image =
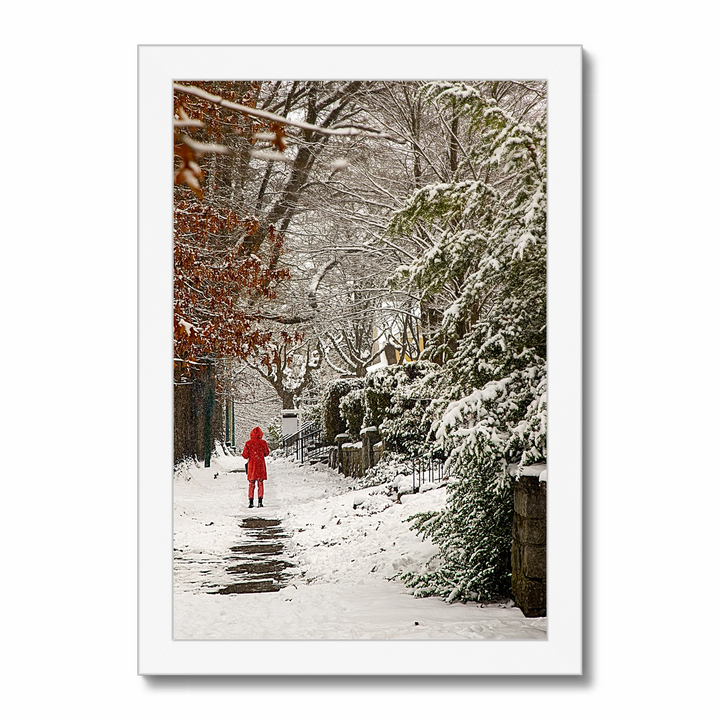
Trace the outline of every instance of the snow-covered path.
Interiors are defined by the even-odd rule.
[[[424,493],[403,495],[400,502],[393,502],[382,487],[352,491],[349,480],[324,466],[303,466],[286,459],[269,459],[264,509],[247,509],[247,485],[241,457],[215,456],[211,468],[190,466],[174,475],[174,536],[175,560],[174,639],[546,639],[546,619],[526,619],[517,608],[499,605],[449,604],[438,598],[415,598],[402,582],[388,579],[403,571],[422,569],[436,551],[431,543],[419,539],[403,520],[417,512],[442,507],[446,489],[428,484]],[[251,518],[278,519],[285,536],[283,558],[295,565],[284,572],[287,585],[278,591],[249,594],[210,594],[238,580],[228,572],[230,549],[243,541],[243,521]]]

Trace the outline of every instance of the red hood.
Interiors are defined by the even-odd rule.
[[[250,435],[250,439],[255,440],[262,439],[263,436],[263,432],[260,427],[256,427],[251,430]]]

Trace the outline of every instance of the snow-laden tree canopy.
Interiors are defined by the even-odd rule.
[[[452,180],[418,187],[392,219],[388,230],[393,238],[419,233],[432,240],[426,251],[396,273],[396,280],[420,289],[422,302],[440,308],[439,327],[426,347],[426,355],[444,363],[437,377],[434,432],[437,440],[460,462],[484,453],[503,461],[535,462],[545,457],[546,351],[546,124],[541,83],[507,96],[494,97],[494,84],[432,83],[424,88],[429,101],[451,108],[466,139]],[[519,101],[530,94],[532,106]],[[498,464],[498,482],[504,467]]]
[[[498,84],[430,83],[425,89],[428,101],[450,108],[455,120],[458,160],[452,179],[420,186],[391,220],[388,231],[394,240],[415,235],[428,239],[428,249],[396,273],[395,282],[406,282],[421,292],[421,303],[434,308],[437,325],[426,344],[426,355],[443,365],[431,380],[436,394],[430,406],[433,439],[449,454],[448,464],[457,479],[445,510],[416,518],[416,529],[434,538],[441,546],[442,566],[438,572],[407,578],[421,592],[438,592],[452,597],[501,594],[508,591],[511,502],[507,464],[524,465],[546,460],[546,347],[546,122],[543,84],[518,84],[505,94],[497,94]]]

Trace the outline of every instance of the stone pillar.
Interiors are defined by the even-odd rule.
[[[282,409],[282,430],[283,436],[287,436],[297,432],[300,427],[301,420],[300,419],[300,411],[296,409]]]
[[[337,445],[338,452],[337,461],[337,468],[339,472],[346,474],[344,464],[344,459],[342,445],[350,441],[350,437],[347,433],[343,433],[339,434],[335,437],[335,442]]]
[[[380,434],[375,426],[361,429],[360,434],[362,442],[362,474],[375,464],[374,453],[374,446],[380,439]]]
[[[381,458],[384,451],[384,443],[381,439],[380,441],[375,443],[373,447],[373,465],[377,465]]]
[[[526,476],[519,477],[515,485],[514,494],[514,509],[512,543],[512,591],[517,605],[527,617],[541,617],[546,615],[546,482],[540,481],[539,476]]]

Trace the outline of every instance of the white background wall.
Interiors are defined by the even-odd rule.
[[[717,640],[715,551],[717,500],[717,304],[718,228],[713,216],[718,197],[718,110],[716,30],[708,3],[602,2],[424,3],[245,3],[133,2],[103,4],[70,0],[66,3],[10,5],[4,13],[0,175],[3,191],[2,313],[5,434],[2,506],[4,703],[12,717],[143,718],[268,714],[360,717],[387,708],[381,715],[519,717],[539,703],[538,718],[666,718],[710,716]],[[144,679],[136,676],[136,472],[134,448],[136,428],[136,44],[247,43],[584,44],[585,50],[587,373],[586,419],[586,670],[584,678],[264,680],[225,678]],[[106,423],[98,423],[98,404],[107,409]]]

